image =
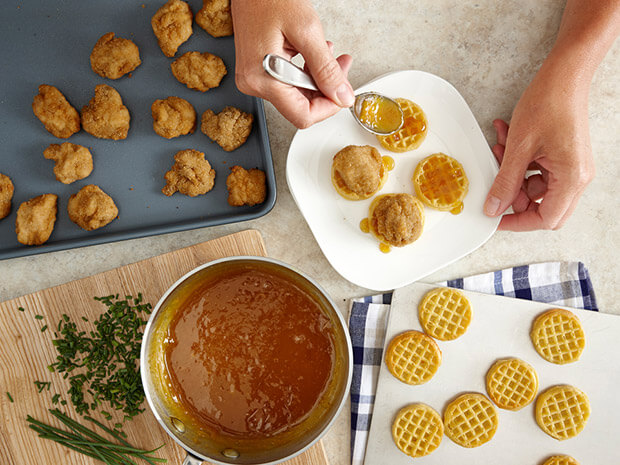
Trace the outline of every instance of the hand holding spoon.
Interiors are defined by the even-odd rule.
[[[355,96],[355,103],[349,108],[355,120],[366,130],[377,135],[384,136],[392,134],[400,129],[404,122],[403,112],[398,103],[391,99],[375,92],[365,92]],[[311,76],[305,71],[289,61],[276,55],[268,54],[263,61],[263,67],[268,74],[277,80],[293,86],[316,91],[320,91]]]

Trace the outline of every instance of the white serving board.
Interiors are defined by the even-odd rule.
[[[471,302],[473,313],[472,323],[464,335],[451,342],[437,341],[443,356],[443,362],[437,373],[427,384],[411,387],[393,377],[382,362],[365,461],[365,465],[411,465],[413,459],[396,448],[391,436],[391,427],[394,416],[400,408],[410,403],[421,402],[428,404],[442,415],[447,402],[461,392],[474,391],[486,394],[485,375],[494,360],[511,356],[522,358],[535,368],[539,377],[539,393],[554,384],[572,384],[587,393],[591,406],[591,415],[581,435],[564,441],[557,441],[543,432],[535,421],[534,402],[517,412],[499,409],[499,428],[491,441],[477,448],[469,449],[456,445],[446,435],[437,450],[425,457],[414,459],[415,464],[445,464],[472,465],[491,464],[514,465],[539,465],[552,454],[570,454],[582,464],[620,465],[620,320],[618,316],[568,308],[579,317],[586,335],[586,346],[579,360],[569,365],[555,365],[542,359],[532,346],[529,334],[534,317],[546,310],[559,307],[518,299],[463,291]],[[436,286],[418,283],[395,290],[386,336],[386,344],[397,334],[410,329],[422,330],[418,320],[417,307],[424,294]]]

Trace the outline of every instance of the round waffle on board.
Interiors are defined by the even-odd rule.
[[[585,335],[580,322],[576,315],[567,310],[561,309],[552,309],[536,317],[530,335],[533,344],[537,352],[546,360],[552,363],[559,364],[564,364],[573,362],[578,360],[585,346]]]
[[[423,111],[418,105],[411,101],[403,98],[396,98],[395,100],[402,109],[404,118],[402,127],[394,133],[387,136],[376,136],[380,143],[384,148],[393,152],[401,153],[413,150],[420,146],[426,137],[428,129],[428,122],[426,116]]]
[[[427,405],[420,403],[414,403],[403,408],[397,413],[392,426],[392,437],[397,447],[405,454],[412,457],[421,457],[429,454],[439,447],[443,437],[444,431],[444,426],[441,417],[434,409]]]
[[[488,395],[499,408],[516,411],[531,403],[537,394],[539,381],[537,374],[533,367],[521,359],[515,358],[507,358],[495,362],[488,371],[486,377],[486,386]]]
[[[453,340],[464,334],[471,322],[472,316],[472,311],[470,303],[463,293],[451,288],[439,288],[429,291],[423,298],[418,307],[419,320],[421,325],[426,333],[436,339],[444,341]]]
[[[582,431],[585,426],[590,414],[590,407],[589,400],[584,392],[570,385],[556,385],[546,390],[538,396],[535,407],[536,421],[542,430],[552,437],[558,440],[563,440],[568,439],[577,435]]]
[[[437,371],[441,364],[442,358],[441,351],[433,339],[422,332],[411,330],[395,336],[390,342],[386,349],[385,360],[388,369],[396,378],[407,384],[416,385],[425,383],[431,379]]]
[[[444,426],[446,434],[449,438],[457,444],[469,448],[478,447],[492,439],[498,427],[498,416],[495,408],[490,400],[485,396],[479,393],[466,393],[459,396],[448,404],[444,413]]]
[[[572,457],[567,455],[557,455],[548,458],[542,465],[580,465],[578,461]]]
[[[460,213],[463,208],[463,200],[468,192],[469,182],[462,165],[455,159],[443,153],[437,153],[429,156],[420,161],[416,167],[412,180],[416,194],[425,205],[441,211],[449,211],[454,214]]]

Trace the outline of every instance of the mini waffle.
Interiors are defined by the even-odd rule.
[[[420,403],[415,403],[402,408],[397,414],[392,426],[392,436],[396,445],[403,453],[414,458],[428,455],[438,448],[442,440],[444,431],[444,426],[440,415],[432,408],[427,405]]]
[[[420,322],[426,333],[436,339],[445,341],[449,340],[453,340],[464,334],[471,322],[472,316],[471,306],[467,298],[460,292],[454,289],[448,288],[438,288],[432,290],[425,295],[418,308],[418,313]]]
[[[572,457],[565,455],[558,455],[548,458],[542,465],[580,465],[578,461]]]
[[[536,351],[547,361],[557,364],[564,364],[576,361],[580,356],[585,346],[585,337],[583,329],[579,320],[572,312],[562,309],[552,309],[537,317],[534,322],[530,336]]]
[[[385,362],[390,372],[397,378],[407,384],[416,385],[425,383],[433,377],[441,364],[442,359],[441,352],[434,340],[422,332],[412,330],[400,334],[393,338],[386,349]]]
[[[423,111],[418,105],[411,101],[403,98],[394,99],[402,109],[404,118],[403,126],[396,132],[387,136],[376,136],[380,143],[385,149],[395,152],[401,153],[413,150],[420,146],[427,134],[428,128],[428,122],[426,116]]]
[[[412,180],[416,194],[422,202],[432,208],[442,211],[449,211],[454,214],[460,213],[463,208],[463,200],[468,192],[469,182],[462,165],[455,159],[443,153],[436,153],[425,158],[417,164]]]
[[[498,424],[498,416],[495,408],[490,400],[482,394],[476,393],[468,393],[461,395],[447,405],[444,415],[444,424],[446,435],[457,444],[469,448],[477,447],[491,440],[497,430]]]
[[[531,403],[538,391],[538,377],[534,368],[524,361],[517,358],[510,358],[496,361],[491,367],[487,373],[486,378],[486,386],[488,395],[499,408],[516,411]]]
[[[585,426],[590,414],[590,406],[588,398],[584,392],[570,385],[559,385],[549,388],[538,396],[535,409],[536,415],[536,420],[541,429],[550,436],[558,440],[564,440],[575,436],[581,432]]]

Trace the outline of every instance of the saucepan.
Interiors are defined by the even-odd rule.
[[[219,465],[272,465],[291,459],[316,443],[333,423],[345,404],[352,377],[352,346],[345,322],[330,297],[312,278],[282,262],[264,257],[236,256],[209,262],[189,272],[170,287],[155,306],[145,330],[141,351],[140,370],[148,404],[160,425],[187,453],[184,464],[193,465],[206,461]]]

